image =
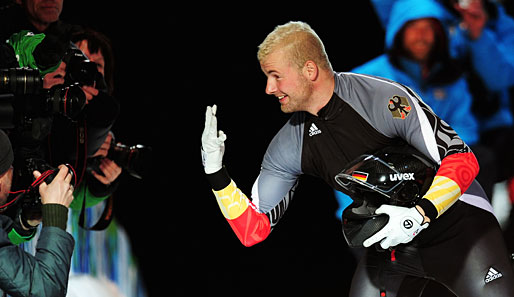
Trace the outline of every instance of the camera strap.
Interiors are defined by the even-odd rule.
[[[34,191],[38,191],[37,188],[42,182],[44,182],[47,177],[53,173],[53,170],[47,170],[42,173],[40,177],[39,177],[34,181],[32,183],[29,187],[29,188],[25,190],[11,191],[9,193],[9,197],[14,197],[11,199],[6,203],[0,206],[0,212],[2,212],[9,208],[12,205],[14,205],[20,201],[26,193]],[[17,195],[15,196],[10,196],[12,195]]]
[[[76,159],[74,168],[79,175],[77,184],[80,184],[84,179],[85,172],[87,159],[87,124],[84,118],[83,121],[79,121],[77,128],[77,136],[76,155]]]
[[[113,216],[113,195],[110,195],[105,201],[105,206],[103,211],[99,219],[94,225],[90,227],[86,226],[85,220],[86,202],[86,191],[84,191],[84,195],[82,203],[81,210],[79,217],[79,221],[78,223],[80,227],[86,230],[90,230],[97,231],[105,230],[109,225],[112,220]]]
[[[78,184],[83,183],[81,182],[87,183],[85,176],[87,164],[87,120],[84,118],[78,122],[77,129],[77,147],[75,167],[77,172],[79,175],[78,180]],[[87,190],[84,190],[82,204],[78,223],[80,227],[86,230],[91,230],[96,231],[105,230],[109,225],[113,217],[113,197],[111,194],[105,201],[105,207],[98,221],[91,227],[86,226],[85,218]]]

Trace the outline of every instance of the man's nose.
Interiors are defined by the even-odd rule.
[[[276,89],[276,84],[270,79],[268,79],[266,84],[266,88],[265,90],[266,94],[271,95],[276,92],[277,88]]]

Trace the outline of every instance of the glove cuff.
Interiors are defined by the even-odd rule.
[[[437,217],[438,213],[436,208],[433,203],[429,200],[425,198],[422,198],[417,204],[424,210],[425,214],[430,220],[431,222],[435,220]]]
[[[221,163],[221,161],[219,165],[217,164],[211,164],[214,162],[207,162],[207,157],[208,159],[207,153],[203,150],[203,146],[201,149],[202,163],[203,167],[204,165],[204,170],[206,174],[213,174],[220,170],[223,167]]]
[[[207,174],[207,179],[209,182],[213,190],[218,191],[223,189],[229,185],[231,181],[231,179],[225,167],[222,167],[221,169],[211,174]]]

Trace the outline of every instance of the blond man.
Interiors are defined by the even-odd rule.
[[[388,222],[377,232],[368,236],[361,244],[367,249],[356,270],[350,296],[418,296],[430,280],[440,282],[458,296],[508,296],[514,294],[513,275],[501,233],[487,198],[474,178],[478,172],[477,160],[469,148],[451,128],[443,121],[408,87],[386,79],[351,73],[338,73],[333,71],[321,40],[308,24],[301,22],[290,22],[275,28],[259,47],[258,58],[261,68],[267,79],[265,92],[277,98],[283,112],[291,114],[291,118],[273,138],[264,156],[259,175],[248,198],[229,175],[222,162],[226,135],[217,129],[216,106],[207,107],[205,129],[202,135],[202,152],[204,168],[222,213],[243,245],[251,246],[265,240],[284,214],[292,200],[299,176],[304,174],[319,177],[336,190],[349,192],[334,179],[352,161],[365,154],[371,154],[384,148],[408,144],[438,165],[438,169],[428,190],[410,207],[384,204],[376,210],[376,214],[388,215]],[[350,210],[362,207],[362,201],[355,201]],[[450,267],[443,264],[450,262],[457,264]],[[317,197],[312,197],[312,203],[316,203]]]

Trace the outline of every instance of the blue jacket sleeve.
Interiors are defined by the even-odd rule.
[[[458,134],[461,139],[465,141],[467,145],[475,145],[479,140],[479,136],[478,129],[479,131],[478,122],[472,113],[471,115],[472,98],[469,92],[467,91],[468,87],[467,81],[465,79],[461,78],[452,85],[455,90],[455,98],[452,100],[447,100],[446,103],[451,105],[447,107],[453,112],[446,112],[445,115],[449,117],[445,119]]]
[[[498,19],[490,20],[477,40],[472,40],[468,37],[467,32],[459,27],[457,27],[451,36],[451,47],[453,55],[459,59],[469,55],[473,68],[482,79],[490,91],[499,91],[514,85],[514,19],[507,15],[502,6],[498,6]]]

